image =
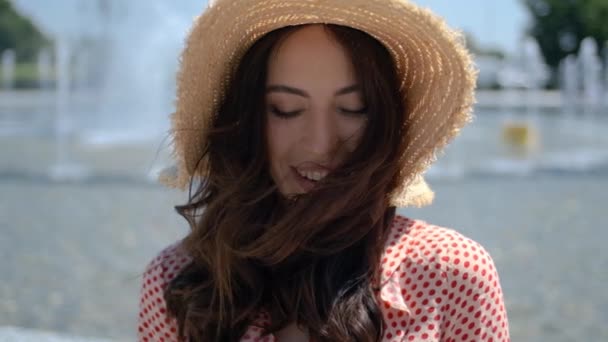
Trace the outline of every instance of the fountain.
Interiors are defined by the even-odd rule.
[[[549,77],[549,69],[545,62],[538,42],[533,37],[526,37],[523,42],[522,64],[524,71],[527,76],[526,83],[526,88],[533,90],[537,90],[546,85]]]
[[[605,93],[604,98],[606,110],[608,111],[608,41],[606,41],[604,45],[604,89]]]
[[[16,57],[15,53],[12,49],[8,49],[3,51],[1,57],[1,61],[2,89],[12,89],[14,86],[15,72],[16,60],[15,62]]]
[[[583,100],[585,112],[592,112],[597,109],[597,108],[600,103],[602,91],[602,67],[602,63],[598,53],[598,49],[596,41],[590,37],[586,37],[581,43],[579,54],[579,64],[582,77],[583,96]]]
[[[69,62],[71,54],[69,42],[64,38],[60,38],[55,41],[55,53],[56,59],[55,68],[57,77],[55,112],[55,163],[50,167],[49,176],[52,180],[59,181],[79,181],[85,179],[89,173],[84,166],[72,160],[69,152],[71,139],[73,139],[74,127],[72,118],[70,114],[69,102],[70,98],[70,71]]]
[[[52,63],[52,57],[51,52],[47,49],[42,49],[38,54],[37,62],[38,80],[38,86],[42,89],[47,89],[51,87],[52,71],[53,68]]]
[[[142,1],[101,0],[84,2],[77,0],[57,0],[51,5],[43,0],[14,0],[14,6],[29,17],[55,42],[57,81],[54,123],[53,127],[56,149],[56,162],[50,171],[50,178],[59,179],[84,177],[88,174],[83,167],[76,164],[74,150],[98,151],[102,152],[127,146],[144,146],[152,148],[159,146],[166,137],[169,126],[169,115],[172,111],[175,77],[178,64],[178,55],[182,48],[183,40],[194,17],[205,4],[198,1],[170,3],[162,0]],[[47,53],[41,53],[38,64],[41,78],[48,74],[49,59]]]
[[[580,80],[578,69],[577,59],[575,55],[571,54],[560,62],[559,69],[559,82],[561,86],[562,101],[565,114],[574,113],[576,109],[576,106],[579,100]]]
[[[87,143],[100,145],[128,142],[144,142],[162,139],[169,124],[168,115],[171,111],[174,89],[174,78],[177,67],[178,54],[181,49],[182,37],[186,32],[190,22],[185,14],[198,12],[193,8],[181,12],[178,5],[160,1],[154,1],[142,6],[137,2],[108,1],[104,15],[102,40],[106,48],[107,56],[103,81],[100,91],[100,100],[99,113],[94,119],[88,121],[93,124],[87,128],[84,139]]]

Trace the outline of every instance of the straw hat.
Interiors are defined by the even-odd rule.
[[[407,146],[401,160],[401,185],[389,195],[391,204],[399,207],[410,206],[423,206],[431,203],[434,195],[423,178],[423,173],[435,160],[437,155],[471,118],[476,78],[477,74],[461,34],[447,27],[444,21],[429,11],[406,0],[216,0],[201,16],[197,17],[186,42],[177,79],[178,86],[175,112],[172,116],[172,136],[177,167],[160,175],[160,182],[173,187],[186,188],[192,176],[201,177],[200,169],[195,169],[206,142],[206,132],[228,88],[228,83],[242,56],[252,44],[266,33],[285,26],[325,23],[347,26],[366,32],[384,44],[394,59],[404,103],[407,131],[402,140]]]

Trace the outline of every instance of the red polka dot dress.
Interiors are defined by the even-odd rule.
[[[384,342],[405,341],[486,341],[490,342],[510,341],[507,317],[499,278],[492,259],[486,250],[476,242],[451,229],[435,226],[419,220],[413,220],[397,215],[392,224],[390,236],[386,243],[381,264],[381,288],[376,297],[384,318]],[[178,242],[165,249],[147,265],[143,278],[139,307],[138,333],[139,341],[177,341],[177,322],[168,316],[162,293],[164,288],[191,259],[181,250]],[[264,328],[270,324],[268,315],[261,311],[240,341],[276,341],[273,335],[264,335]]]

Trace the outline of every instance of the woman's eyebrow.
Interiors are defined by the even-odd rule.
[[[357,84],[353,84],[353,85],[345,87],[339,90],[335,93],[335,96],[343,95],[354,92],[361,91],[361,87]]]
[[[310,98],[310,95],[304,90],[289,86],[276,84],[277,85],[269,85],[266,89],[266,93],[279,92],[287,93],[296,95],[307,98]],[[334,96],[339,96],[358,91],[360,91],[360,86],[357,84],[355,84],[342,88],[335,92]]]
[[[268,85],[266,89],[266,93],[279,92],[287,93],[296,95],[301,96],[306,98],[310,98],[310,96],[306,91],[296,88],[285,85]]]

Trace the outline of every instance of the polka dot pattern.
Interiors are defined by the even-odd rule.
[[[398,215],[393,223],[392,232],[385,247],[382,262],[381,288],[378,300],[381,304],[385,325],[384,341],[510,341],[507,317],[499,278],[492,259],[488,252],[478,243],[451,229],[435,226],[422,221],[411,220]]]
[[[177,323],[175,319],[169,318],[167,314],[166,304],[163,296],[163,292],[167,285],[191,260],[179,247],[179,241],[160,252],[147,266],[143,275],[143,279],[140,294],[138,324],[138,341],[154,341],[167,342],[178,341]]]
[[[384,320],[384,333],[383,342],[410,341],[486,341],[491,342],[510,341],[507,316],[498,274],[491,256],[480,244],[451,229],[435,226],[419,220],[414,220],[401,216],[396,216],[382,256],[381,265],[380,291],[376,295]],[[146,266],[142,284],[138,330],[139,341],[177,341],[177,326],[175,321],[168,318],[162,292],[167,283],[191,260],[175,243],[164,250]],[[275,342],[272,334],[264,335],[264,329],[270,325],[269,315],[261,311],[254,319],[241,340],[245,342]]]

